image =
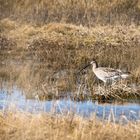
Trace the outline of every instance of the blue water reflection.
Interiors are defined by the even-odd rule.
[[[96,101],[92,101],[90,100],[82,102],[82,101],[76,102],[78,101],[73,101],[69,98],[65,99],[54,100],[48,101],[41,101],[37,99],[39,98],[33,99],[26,99],[25,95],[19,90],[17,88],[13,88],[12,92],[10,93],[5,89],[1,89],[0,92],[0,109],[3,111],[8,110],[12,111],[12,109],[17,109],[20,111],[25,111],[33,113],[36,113],[45,112],[57,114],[58,113],[66,115],[68,112],[72,112],[76,115],[79,115],[85,117],[90,117],[94,115],[95,113],[99,118],[104,119],[108,119],[112,113],[115,119],[120,119],[121,116],[126,116],[128,120],[140,120],[140,104],[136,102],[133,103],[131,102],[126,103],[122,104],[117,104],[113,103],[107,104],[101,104]]]

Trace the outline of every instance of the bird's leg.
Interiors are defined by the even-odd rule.
[[[112,86],[114,86],[117,82],[118,81],[113,81],[111,85]]]
[[[97,86],[98,86],[98,90],[101,94],[101,89],[100,82],[98,78],[96,78]]]
[[[98,85],[100,85],[100,80],[98,78],[97,81]]]
[[[99,90],[101,87],[100,80],[97,78],[95,80],[97,84]]]
[[[108,81],[104,82],[105,91],[108,92],[109,89],[110,91],[112,84],[112,80],[108,79],[106,80]]]
[[[107,86],[107,82],[104,82],[104,87],[106,92]]]

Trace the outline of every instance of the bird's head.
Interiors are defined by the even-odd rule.
[[[95,59],[94,59],[89,63],[94,67],[92,68],[97,68],[98,66],[98,65]]]
[[[92,68],[97,68],[98,66],[98,65],[95,59],[93,59],[93,60],[82,68],[79,72],[80,72],[85,69],[91,65],[94,67]]]

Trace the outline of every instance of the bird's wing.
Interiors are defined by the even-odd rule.
[[[102,67],[102,69],[106,74],[107,72],[106,78],[110,78],[116,76],[117,77],[121,75],[121,70],[119,70],[111,68]]]

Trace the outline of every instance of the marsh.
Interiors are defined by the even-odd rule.
[[[20,0],[22,1],[12,0],[10,1],[0,0],[0,138],[5,140],[14,139],[64,139],[78,139],[82,140],[89,139],[133,139],[140,140],[140,132],[140,106],[139,102],[140,96],[140,27],[140,4],[139,0],[99,0],[91,0],[87,1],[83,0],[63,0],[59,1],[55,0]],[[76,73],[92,60],[92,57],[96,59],[100,66],[129,71],[131,72],[131,77],[124,81],[120,81],[112,86],[105,87],[102,81],[98,81],[97,78],[90,69],[86,69],[79,74]]]

